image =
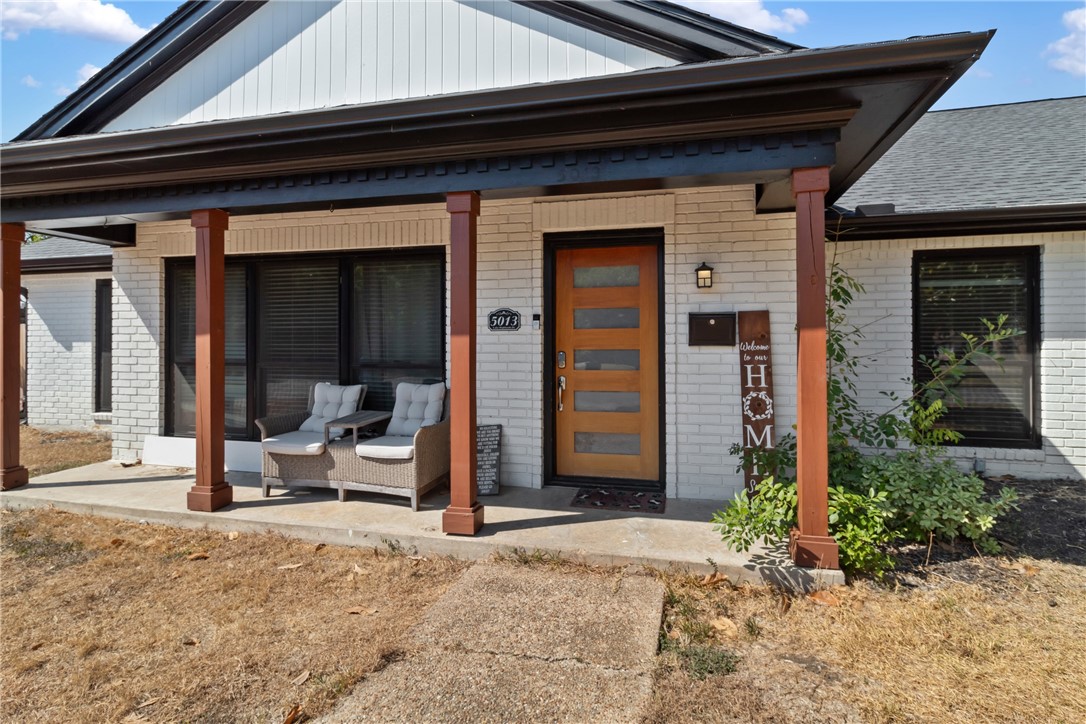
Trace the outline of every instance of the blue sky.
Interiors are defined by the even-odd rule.
[[[683,0],[685,4],[809,47],[823,47],[969,30],[998,29],[995,39],[973,69],[940,101],[936,108],[950,108],[1086,94],[1086,6],[1081,2],[843,2],[839,0],[793,0],[786,2],[751,0]],[[9,139],[30,124],[174,9],[179,3],[143,0],[0,0],[2,35],[0,42],[0,139]]]

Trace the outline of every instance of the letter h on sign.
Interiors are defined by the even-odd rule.
[[[746,376],[745,387],[750,388],[766,388],[767,368],[766,364],[755,365],[751,364],[745,364]],[[758,367],[758,373],[754,372],[755,367]]]

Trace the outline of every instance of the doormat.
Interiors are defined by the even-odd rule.
[[[572,507],[578,507],[636,513],[644,512],[661,514],[665,512],[666,504],[665,494],[661,492],[654,493],[600,488],[590,488],[586,487],[578,489],[571,503]]]

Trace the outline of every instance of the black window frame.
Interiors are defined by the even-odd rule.
[[[930,250],[914,250],[912,261],[912,347],[913,379],[919,380],[924,369],[919,360],[921,354],[918,331],[921,314],[920,276],[921,266],[924,262],[966,258],[980,260],[1013,257],[1020,257],[1026,264],[1027,300],[1030,308],[1027,313],[1026,348],[1032,355],[1029,415],[1029,434],[1024,438],[986,437],[964,434],[958,443],[945,443],[949,446],[1016,449],[1038,449],[1042,448],[1040,396],[1040,359],[1042,335],[1041,312],[1040,246],[1004,246]],[[991,321],[1001,312],[993,309]]]
[[[94,413],[112,413],[112,279],[97,279],[95,286],[95,327],[94,350],[95,388]],[[108,354],[110,362],[106,371],[102,362],[104,354]]]
[[[339,266],[339,384],[349,384],[355,367],[351,358],[354,325],[353,266],[360,259],[372,263],[383,259],[396,260],[411,257],[429,257],[440,264],[440,280],[441,378],[444,379],[448,361],[447,270],[446,246],[429,246],[341,250],[320,252],[260,254],[254,255],[227,255],[225,264],[244,266],[246,281],[246,402],[248,422],[246,436],[227,433],[226,439],[248,441],[259,440],[259,433],[254,423],[262,414],[258,408],[262,401],[258,388],[257,360],[258,326],[261,312],[256,281],[257,267],[262,263],[307,259],[336,260]],[[174,412],[171,391],[173,382],[173,334],[170,327],[176,269],[194,265],[194,256],[165,258],[165,302],[163,307],[164,371],[165,390],[163,432],[165,436],[192,437],[174,430]]]

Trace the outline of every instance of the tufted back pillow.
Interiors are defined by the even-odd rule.
[[[322,382],[314,385],[311,415],[299,426],[300,431],[323,432],[325,422],[353,413],[359,409],[367,389],[367,385],[357,385],[343,386]],[[341,428],[333,428],[329,431],[331,436],[337,437],[346,432]]]
[[[397,386],[393,416],[385,432],[385,436],[395,436],[412,437],[422,427],[436,424],[441,419],[446,389],[444,383],[428,384],[419,384],[403,382]]]

